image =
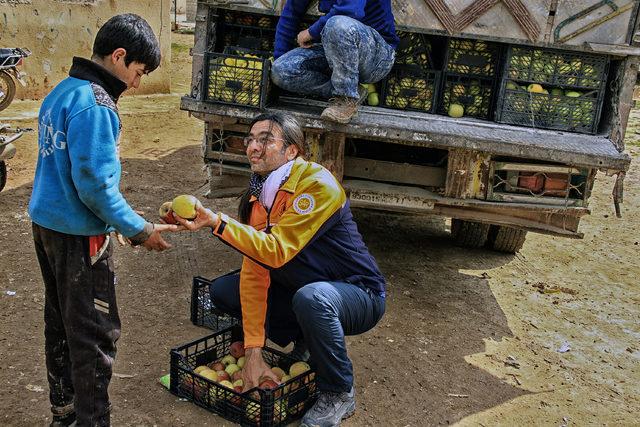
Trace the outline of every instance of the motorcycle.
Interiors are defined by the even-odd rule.
[[[14,79],[20,83],[23,87],[27,84],[24,79],[26,73],[18,71],[17,67],[21,66],[25,57],[31,56],[31,51],[25,48],[0,48],[0,112],[8,107],[13,100],[16,93],[16,87]]]
[[[4,188],[7,178],[7,173],[6,160],[13,158],[15,156],[16,150],[15,146],[13,142],[19,139],[25,132],[32,131],[34,129],[26,128],[21,128],[11,129],[11,125],[0,123],[0,192]]]

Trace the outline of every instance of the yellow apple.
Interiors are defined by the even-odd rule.
[[[451,104],[448,111],[448,115],[451,117],[455,118],[459,118],[463,116],[464,114],[464,108],[462,105],[458,104]]]
[[[188,219],[193,219],[197,216],[196,210],[196,206],[200,203],[197,198],[191,195],[180,195],[173,199],[171,207],[172,211],[177,215],[183,218]]]

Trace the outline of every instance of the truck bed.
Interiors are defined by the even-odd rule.
[[[578,166],[615,170],[628,170],[631,158],[625,153],[618,152],[608,137],[519,127],[466,118],[459,119],[419,112],[393,110],[376,107],[361,106],[357,117],[346,125],[328,123],[320,119],[320,113],[327,103],[308,99],[282,98],[269,109],[287,112],[294,115],[307,130],[343,132],[349,137],[377,140],[417,146],[440,148],[458,148],[490,153],[497,155],[530,158]],[[180,108],[196,113],[239,118],[249,120],[259,114],[257,109],[206,103],[184,96]]]

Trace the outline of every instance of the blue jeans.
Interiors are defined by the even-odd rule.
[[[328,98],[338,96],[358,98],[358,83],[375,83],[383,79],[392,68],[395,57],[395,51],[376,30],[352,18],[338,15],[329,19],[321,33],[322,42],[309,48],[295,48],[275,60],[272,67],[272,80],[278,86],[291,92]]]
[[[353,384],[353,368],[346,349],[345,336],[361,334],[374,327],[384,314],[386,300],[369,290],[350,283],[336,282],[314,282],[294,291],[276,283],[272,283],[269,291],[266,329],[267,337],[280,346],[284,346],[303,337],[308,346],[311,357],[311,363],[317,373],[316,380],[320,391],[342,392],[349,391]],[[211,301],[217,308],[234,317],[241,318],[239,283],[239,274],[222,276],[213,282],[210,288]]]

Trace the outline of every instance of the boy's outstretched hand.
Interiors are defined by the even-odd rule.
[[[179,224],[186,229],[191,231],[195,231],[200,229],[204,227],[209,227],[213,229],[218,225],[218,215],[214,214],[211,210],[206,208],[199,202],[196,206],[196,217],[190,221],[179,216],[174,213],[174,217]]]
[[[147,250],[151,251],[153,250],[161,252],[172,247],[172,245],[168,243],[162,238],[161,233],[166,231],[173,232],[181,230],[178,225],[166,224],[153,224],[154,228],[149,238],[144,242],[142,244]]]

